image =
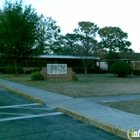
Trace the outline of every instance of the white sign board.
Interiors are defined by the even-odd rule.
[[[47,64],[47,74],[67,74],[67,64]]]

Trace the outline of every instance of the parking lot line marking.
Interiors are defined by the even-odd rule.
[[[36,115],[31,115],[19,117],[12,117],[8,118],[0,119],[0,122],[9,121],[16,120],[27,119],[40,117],[51,116],[60,115],[64,113],[56,112],[54,113],[49,113]]]
[[[16,108],[25,109],[29,109],[34,110],[32,109],[41,110],[53,110],[49,108],[37,108],[25,107],[13,107]]]
[[[24,115],[22,116],[32,115],[30,114],[26,114],[14,113],[10,113],[0,112],[0,114],[4,114],[11,115]]]
[[[10,108],[19,107],[28,106],[41,105],[38,103],[34,103],[32,104],[27,104],[17,105],[5,106],[0,106],[0,108]]]

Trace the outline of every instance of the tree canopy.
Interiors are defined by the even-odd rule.
[[[56,21],[54,20],[50,17],[44,17],[42,14],[40,17],[38,29],[39,29],[39,37],[37,41],[36,39],[37,52],[40,54],[48,54],[52,52],[51,48],[52,48],[56,47],[54,46],[57,45],[60,31],[61,31],[59,26],[56,25]]]
[[[35,42],[35,40],[37,40],[39,36],[38,32],[38,28],[39,18],[37,14],[34,9],[31,8],[31,5],[26,6],[23,8],[21,0],[20,2],[15,1],[17,2],[14,3],[8,2],[6,0],[3,10],[1,15],[0,13],[0,48],[2,56],[8,57],[8,58],[13,60],[15,67],[16,70],[17,66],[17,61],[21,58],[30,56],[34,54],[36,48],[34,48]],[[17,75],[17,70],[16,73]]]
[[[128,34],[127,33],[122,31],[119,27],[103,27],[105,28],[101,28],[98,32],[99,36],[100,36],[101,40],[99,44],[100,47],[106,52],[133,52],[133,50],[129,48],[131,44],[131,42],[127,40],[128,36]]]
[[[61,43],[58,44],[59,47],[53,48],[52,48],[55,53],[59,54],[72,55],[79,58],[84,66],[85,74],[87,73],[87,69],[89,65],[93,62],[93,57],[98,50],[98,43],[96,39],[95,40],[98,29],[97,25],[91,22],[88,22],[82,21],[78,23],[78,26],[75,30],[74,28],[74,33],[67,33],[67,34],[62,36],[59,38]]]
[[[3,56],[9,59],[13,60],[15,67],[15,72],[17,76],[17,64],[20,59],[23,58],[45,53],[47,53],[52,50],[49,50],[50,46],[54,44],[54,43],[57,39],[57,35],[60,31],[60,27],[56,25],[56,21],[55,21],[50,17],[46,17],[46,19],[43,15],[39,16],[36,11],[36,10],[31,7],[31,5],[27,5],[23,7],[23,5],[22,1],[17,1],[14,3],[8,2],[6,1],[4,5],[3,10],[0,11],[0,52],[1,56]]]
[[[2,10],[0,10],[0,55],[13,60],[15,67],[16,75],[17,73],[17,64],[20,59],[23,58],[41,54],[49,54],[54,53],[61,54],[78,56],[83,64],[86,74],[88,66],[92,63],[92,59],[86,59],[95,56],[95,54],[103,52],[113,52],[108,57],[114,57],[114,52],[133,52],[133,50],[129,48],[131,44],[131,42],[127,40],[128,34],[124,32],[118,27],[105,27],[100,29],[97,25],[92,22],[86,21],[82,21],[78,23],[78,27],[74,29],[73,33],[68,33],[64,35],[60,35],[60,27],[56,25],[56,21],[49,17],[45,17],[42,15],[38,15],[35,9],[33,9],[30,4],[23,7],[22,0],[20,1],[17,0],[15,3],[8,2],[6,1]],[[99,43],[96,38],[96,37],[97,33],[101,39]]]
[[[97,32],[99,28],[96,24],[93,23],[88,21],[89,22],[82,21],[78,23],[78,28],[74,29],[75,34],[79,36],[79,40],[80,42],[79,46],[77,46],[76,54],[81,57],[80,59],[84,67],[85,75],[87,72],[88,66],[93,62],[93,58],[95,54],[98,50],[98,43],[96,39],[95,40]]]
[[[96,50],[97,46],[97,40],[95,39],[96,37],[97,32],[99,28],[97,25],[91,22],[86,22],[82,21],[78,23],[78,28],[74,29],[75,34],[81,36],[80,38],[81,42],[81,46],[80,50],[82,47],[83,51],[80,52],[83,53],[79,55],[82,55],[86,56],[89,55],[87,56],[94,54]],[[80,51],[76,52],[79,53],[79,52]]]

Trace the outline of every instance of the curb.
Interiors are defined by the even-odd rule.
[[[77,112],[73,110],[63,107],[58,107],[57,109],[58,111],[63,113],[67,115],[83,122],[89,125],[94,126],[103,130],[110,133],[115,135],[124,139],[127,139],[128,140],[127,134],[127,130],[125,130],[121,128],[111,125],[96,119],[90,117],[83,114]]]
[[[9,91],[13,92],[26,98],[39,103],[43,105],[45,105],[45,102],[44,101],[40,99],[29,95],[25,93],[19,91],[12,88],[10,88],[6,86],[0,84],[0,87],[4,88]]]

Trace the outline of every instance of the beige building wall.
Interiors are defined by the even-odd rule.
[[[131,65],[134,71],[135,70],[140,70],[140,61],[131,61]]]
[[[95,64],[101,68],[101,69],[106,70],[108,69],[108,66],[106,62],[98,62]]]

